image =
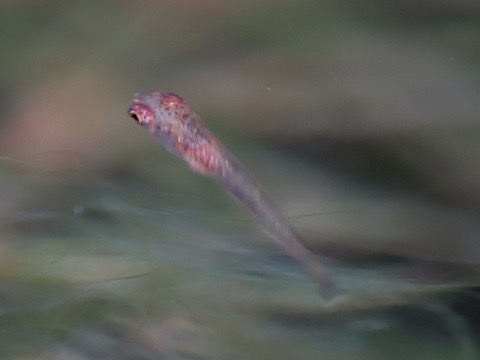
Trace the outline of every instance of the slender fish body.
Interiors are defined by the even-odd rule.
[[[185,161],[193,171],[214,178],[227,192],[250,210],[260,224],[278,244],[305,268],[320,286],[321,294],[326,298],[331,297],[335,291],[335,285],[321,259],[310,251],[300,240],[288,224],[282,217],[265,194],[234,157],[208,130],[199,116],[193,112],[187,102],[176,94],[152,91],[135,94],[133,103],[129,109],[130,116],[141,125],[149,129],[154,138],[161,142],[167,150]]]

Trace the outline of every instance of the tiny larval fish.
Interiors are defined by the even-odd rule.
[[[206,127],[199,115],[192,111],[188,103],[181,97],[172,93],[155,91],[136,93],[133,102],[128,111],[131,117],[138,123],[148,129],[155,139],[162,143],[166,150],[184,160],[194,172],[214,178],[228,193],[248,208],[262,226],[277,243],[282,248],[301,264],[320,286],[321,295],[326,298],[330,298],[335,292],[336,287],[321,258],[309,250],[301,241],[289,225],[279,213],[265,194],[244,169],[239,162],[211,133]]]

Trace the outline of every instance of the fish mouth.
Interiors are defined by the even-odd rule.
[[[140,124],[140,119],[137,114],[137,112],[133,109],[132,105],[130,108],[129,106],[128,112],[129,116],[133,119],[138,123]]]
[[[135,102],[134,100],[134,103],[129,107],[128,112],[129,116],[137,122],[138,124],[146,126],[147,125],[153,121],[153,113],[150,107],[139,101]]]

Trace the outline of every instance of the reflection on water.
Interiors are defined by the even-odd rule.
[[[323,302],[310,278],[254,228],[247,213],[243,213],[210,182],[200,182],[206,187],[195,195],[175,190],[161,191],[162,187],[126,177],[98,179],[79,172],[71,174],[3,161],[1,172],[7,190],[29,189],[22,199],[6,198],[2,218],[1,267],[0,354],[6,359],[22,354],[23,358],[68,359],[146,359],[169,358],[193,359],[230,358],[286,359],[291,358],[382,359],[395,353],[394,358],[412,358],[473,359],[477,355],[473,337],[477,326],[469,321],[468,312],[480,299],[477,292],[467,286],[467,279],[434,285],[399,276],[400,272],[392,272],[392,265],[332,262],[332,269],[344,292],[329,303]],[[198,178],[191,176],[185,182],[198,182]]]

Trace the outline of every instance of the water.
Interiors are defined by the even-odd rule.
[[[476,356],[474,337],[468,318],[457,312],[454,305],[469,297],[478,302],[478,295],[466,287],[466,281],[431,285],[389,275],[392,265],[372,267],[333,262],[332,270],[344,292],[327,304],[323,301],[311,279],[259,231],[246,213],[211,183],[193,175],[164,192],[161,186],[135,179],[109,177],[102,179],[91,177],[80,170],[71,174],[25,164],[2,161],[2,176],[12,193],[28,187],[29,193],[2,217],[2,265],[0,349],[3,358],[16,358],[19,354],[25,358],[91,359],[174,358],[245,358],[271,359],[286,358],[333,358],[381,359],[392,353],[394,358],[407,358],[472,359]],[[181,191],[185,184],[197,185],[193,194]],[[170,163],[173,169],[181,164]]]
[[[478,6],[475,2],[444,1],[441,8],[414,3],[366,1],[362,2],[298,1],[187,2],[69,1],[56,2],[4,2],[0,7],[0,304],[0,359],[479,359],[479,234],[480,184],[478,53]],[[215,134],[244,163],[310,248],[328,256],[332,272],[343,292],[329,303],[322,300],[312,280],[257,227],[250,215],[208,179],[197,177],[170,156],[127,116],[133,93],[151,89],[176,92],[187,98]]]

